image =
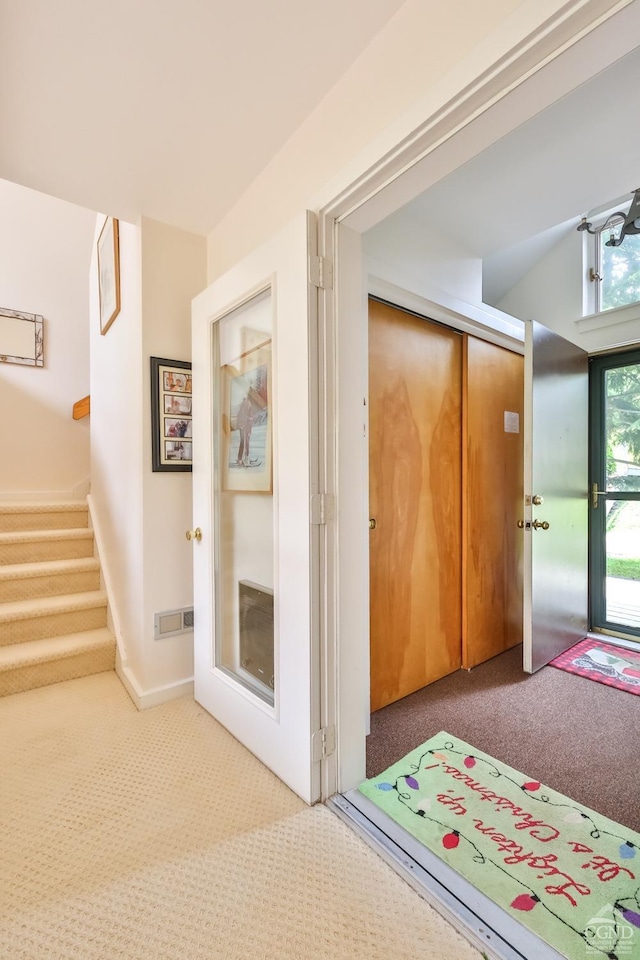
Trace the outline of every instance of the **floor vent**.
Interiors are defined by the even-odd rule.
[[[185,608],[157,613],[154,616],[154,639],[158,640],[192,631],[194,624],[194,614],[193,607]]]

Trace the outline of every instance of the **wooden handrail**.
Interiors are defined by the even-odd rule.
[[[76,402],[73,406],[73,410],[72,414],[74,420],[79,420],[90,414],[90,395],[87,396]]]

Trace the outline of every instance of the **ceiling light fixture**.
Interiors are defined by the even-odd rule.
[[[627,235],[640,233],[640,187],[634,191],[630,208],[626,214],[622,211],[616,211],[609,216],[601,228],[603,232],[614,223],[622,221],[622,228],[618,237],[611,229],[609,238],[604,245],[614,247],[620,246]],[[592,235],[599,231],[592,230],[592,223],[587,221],[586,217],[582,217],[581,223],[577,227],[578,231],[586,231]]]

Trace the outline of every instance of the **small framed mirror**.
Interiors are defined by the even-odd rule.
[[[44,367],[43,338],[43,331],[44,321],[41,315],[0,308],[0,362],[21,364]]]

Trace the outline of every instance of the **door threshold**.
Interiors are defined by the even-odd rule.
[[[640,647],[640,637],[635,639],[628,635],[615,633],[604,629],[589,631],[586,639],[600,640],[602,642],[606,642],[614,646],[618,646],[622,648],[637,652]]]
[[[343,794],[335,794],[326,804],[350,827],[469,942],[488,957],[498,960],[566,960],[563,956],[517,921],[417,840],[356,789]]]

